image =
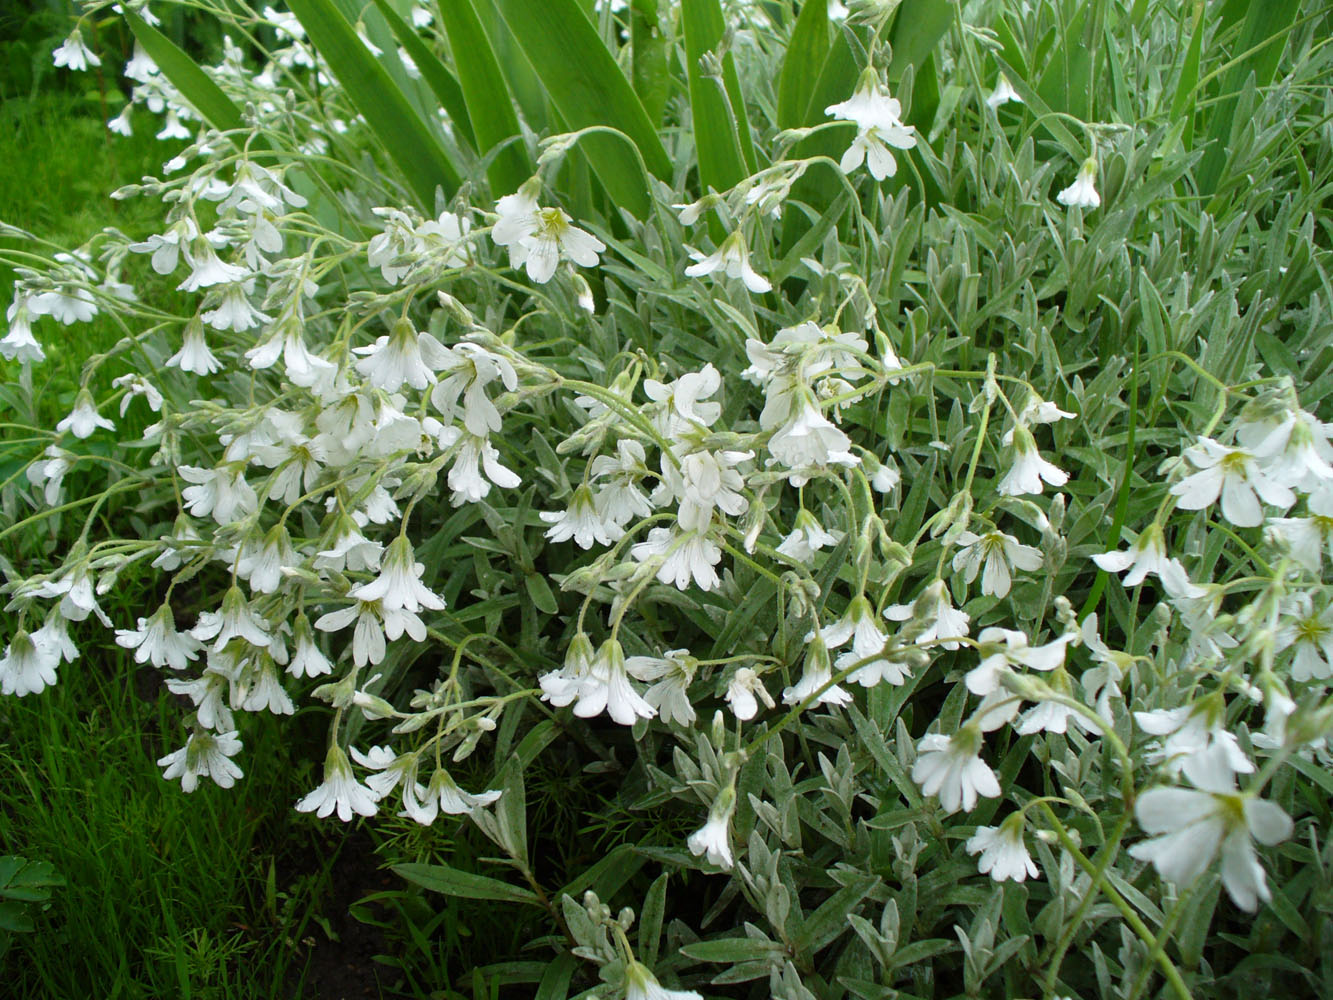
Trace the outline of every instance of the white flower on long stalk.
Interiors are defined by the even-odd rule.
[[[978,797],[999,797],[1001,790],[993,770],[979,757],[984,741],[982,728],[976,721],[963,725],[952,737],[937,733],[925,735],[917,746],[918,757],[911,772],[912,779],[921,786],[923,794],[937,797],[945,813],[955,812],[961,807],[968,812],[975,807]]]
[[[1271,847],[1292,835],[1292,819],[1276,804],[1225,787],[1199,790],[1183,788],[1152,788],[1137,796],[1134,812],[1145,832],[1154,836],[1129,848],[1131,856],[1154,864],[1162,878],[1182,888],[1192,885],[1220,852],[1222,881],[1233,902],[1251,913],[1272,897],[1251,839]]]
[[[1187,577],[1184,567],[1176,560],[1167,556],[1162,525],[1155,520],[1140,533],[1127,550],[1095,554],[1091,557],[1098,567],[1112,573],[1127,573],[1122,579],[1122,585],[1127,588],[1137,587],[1151,573],[1164,579],[1173,572],[1179,577]]]
[[[557,705],[574,704],[574,714],[582,718],[590,718],[604,711],[618,724],[629,726],[640,718],[653,718],[657,712],[630,684],[622,647],[617,640],[608,638],[591,658],[587,657],[585,637],[576,650],[572,649],[563,669],[538,679],[543,689],[542,698]]]
[[[1291,412],[1254,447],[1254,452],[1264,458],[1263,474],[1282,485],[1308,493],[1327,487],[1333,482],[1333,446],[1329,440],[1333,433],[1333,425],[1326,424],[1306,411],[1298,409]]]
[[[632,439],[622,438],[617,443],[616,456],[600,455],[593,459],[589,467],[589,481],[599,486],[593,498],[596,511],[601,520],[621,529],[631,521],[652,515],[652,506],[638,485],[647,473],[645,449],[641,443]]]
[[[197,788],[199,777],[207,777],[223,788],[232,788],[236,780],[243,777],[243,772],[230,758],[240,751],[242,744],[237,731],[214,733],[203,730],[196,730],[188,736],[185,746],[158,760],[156,764],[164,768],[163,778],[167,780],[181,779],[182,791],[189,794]]]
[[[847,435],[824,416],[810,394],[804,394],[793,409],[792,418],[769,438],[767,449],[777,462],[793,470],[824,469],[831,465],[850,467],[856,465],[858,460],[851,452],[851,443]]]
[[[224,593],[220,610],[202,612],[197,623],[188,633],[195,639],[203,643],[212,642],[212,650],[220,652],[231,639],[240,639],[257,648],[267,648],[273,637],[273,628],[266,619],[254,611],[239,587],[233,585]]]
[[[902,107],[880,84],[878,74],[871,66],[863,73],[853,96],[847,100],[827,107],[825,113],[835,118],[850,121],[857,125],[857,135],[838,163],[843,172],[849,174],[868,161],[869,170],[877,182],[893,176],[898,167],[890,147],[902,150],[915,148],[917,140],[913,126],[905,125],[901,120]]]
[[[414,613],[424,610],[442,610],[446,602],[421,582],[425,567],[423,563],[417,562],[410,542],[405,535],[400,535],[387,546],[379,574],[374,580],[354,587],[346,594],[349,598],[363,602],[378,602],[385,611],[403,609]]]
[[[26,471],[25,476],[32,485],[41,489],[46,504],[53,507],[59,504],[63,496],[63,478],[77,458],[74,454],[55,445],[47,445],[42,457],[32,463]]]
[[[1199,510],[1209,507],[1220,498],[1222,514],[1230,523],[1239,527],[1256,527],[1264,521],[1261,501],[1285,511],[1295,502],[1295,495],[1290,488],[1269,476],[1259,464],[1266,456],[1240,448],[1228,447],[1206,437],[1185,451],[1184,456],[1197,471],[1171,487],[1170,492],[1178,498],[1178,507],[1188,510]]]
[[[1022,813],[1014,813],[998,826],[980,826],[964,846],[969,855],[980,855],[977,868],[981,874],[989,874],[996,883],[1011,879],[1021,883],[1028,877],[1039,878],[1040,872],[1027,849],[1023,839],[1024,823]]]
[[[1102,200],[1095,187],[1097,172],[1097,163],[1095,157],[1088,157],[1082,164],[1074,182],[1057,195],[1058,202],[1067,207],[1077,207],[1090,210],[1100,206]]]
[[[1011,569],[1033,572],[1041,568],[1044,558],[1040,550],[1024,544],[997,529],[980,536],[966,529],[958,537],[959,550],[953,558],[952,565],[956,573],[962,571],[967,582],[972,583],[981,571],[981,594],[1003,598],[1009,593],[1011,582]]]
[[[833,670],[826,642],[817,629],[806,635],[807,651],[802,675],[796,684],[783,690],[782,699],[785,704],[792,705],[800,704],[813,696],[814,700],[810,708],[821,704],[842,707],[852,702],[852,695],[837,684],[832,684]]]
[[[776,551],[802,564],[808,564],[815,552],[838,543],[844,535],[841,531],[824,529],[810,512],[802,508],[797,514],[793,529],[777,547]]]
[[[696,250],[690,250],[690,255],[697,263],[687,266],[684,273],[689,277],[703,277],[721,271],[729,278],[739,278],[750,291],[759,294],[771,291],[771,283],[755,271],[750,263],[748,249],[742,232],[738,229],[726,237],[712,254],[706,255]]]
[[[327,752],[324,769],[324,779],[321,785],[306,795],[296,805],[296,810],[303,812],[315,812],[320,819],[336,811],[338,818],[343,822],[349,822],[353,815],[370,816],[377,812],[376,795],[369,788],[358,783],[345,752],[335,743]]]

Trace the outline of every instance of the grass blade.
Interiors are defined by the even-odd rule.
[[[290,0],[288,6],[304,27],[311,42],[325,59],[352,101],[399,167],[422,207],[433,213],[436,187],[441,186],[449,197],[457,190],[460,180],[440,141],[356,35],[352,27],[330,0]]]
[[[670,90],[671,78],[667,60],[668,44],[660,26],[656,0],[634,0],[631,11],[632,76],[634,87],[651,121],[660,124]]]
[[[571,131],[593,126],[609,126],[622,132],[636,145],[649,172],[663,180],[671,177],[671,163],[648,114],[580,4],[573,0],[495,0],[497,8],[540,79],[557,114]],[[640,218],[646,215],[651,205],[637,157],[620,137],[602,134],[590,136],[579,145],[614,202]]]
[[[170,81],[210,125],[220,130],[238,129],[242,127],[242,117],[239,109],[190,57],[154,27],[150,26],[127,7],[123,14],[135,37]]]
[[[490,42],[471,0],[453,0],[439,5],[442,23],[448,37],[460,83],[476,133],[478,149],[484,154],[496,146],[520,135],[519,123],[511,97]],[[533,166],[521,142],[510,141],[509,145],[494,158],[487,172],[493,195],[510,194],[533,174]]]
[[[435,53],[393,8],[386,0],[374,0],[392,31],[419,69],[423,78],[449,116],[457,135],[473,150],[478,149],[475,134],[460,84]]]

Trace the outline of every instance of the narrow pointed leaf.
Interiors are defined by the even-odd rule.
[[[442,865],[410,863],[393,866],[393,871],[402,877],[429,890],[455,896],[477,899],[540,905],[538,898],[531,890],[488,877],[458,870]]]
[[[127,8],[124,15],[136,39],[169,80],[209,124],[220,130],[238,129],[242,127],[242,117],[239,109],[193,59],[180,49],[168,38]]]
[[[387,72],[359,39],[352,27],[330,0],[290,0],[288,7],[304,27],[311,42],[324,58],[353,103],[402,171],[406,181],[425,210],[433,212],[436,186],[441,186],[449,197],[457,190],[460,180],[439,139],[392,81]]]
[[[659,25],[657,0],[633,0],[631,12],[632,77],[635,91],[643,104],[650,120],[655,124],[660,124],[670,89],[671,79],[667,64],[667,41]]]
[[[460,83],[475,130],[479,150],[484,154],[503,142],[510,142],[492,161],[486,173],[496,196],[512,193],[533,174],[533,167],[520,141],[513,141],[520,133],[518,120],[509,91],[489,39],[471,0],[451,0],[440,5],[441,20],[448,37]]]
[[[396,37],[416,65],[441,106],[448,114],[456,134],[474,151],[477,147],[475,135],[461,86],[455,77],[434,52],[386,0],[374,0],[377,6]]]
[[[570,130],[602,125],[618,129],[635,144],[649,172],[662,179],[670,179],[671,164],[647,112],[577,0],[497,0],[495,4],[546,89],[551,105]],[[580,147],[614,203],[641,218],[647,214],[651,204],[639,161],[624,140],[614,135],[598,134],[581,141]]]

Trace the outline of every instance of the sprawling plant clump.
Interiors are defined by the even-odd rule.
[[[754,4],[477,0],[426,5],[290,0],[291,12],[221,9],[226,55],[201,71],[131,4],[133,98],[110,124],[189,139],[161,172],[112,196],[160,201],[161,226],[142,242],[107,228],[70,253],[24,250],[1,350],[17,378],[5,392],[26,460],[3,486],[7,625],[0,686],[20,697],[78,677],[71,623],[98,621],[194,708],[159,764],[186,791],[243,780],[247,714],[329,706],[323,777],[294,807],[344,821],[394,812],[426,827],[467,817],[503,854],[510,873],[405,863],[398,871],[429,889],[545,910],[549,937],[502,975],[556,997],[592,987],[609,996],[1225,996],[1329,989],[1329,731],[1333,724],[1333,428],[1328,209],[1333,158],[1328,11],[1297,3],[1177,7],[1153,2]],[[556,751],[617,782],[618,843],[587,871],[555,873],[529,837],[533,763]],[[35,426],[32,394],[47,342],[102,312],[118,317],[125,338],[85,363],[82,388],[56,427]],[[158,573],[160,601],[132,621],[111,621],[98,603],[129,567]],[[137,254],[189,296],[181,314],[141,297],[123,275]],[[74,519],[77,540],[49,566],[27,559],[34,536]],[[73,71],[92,63],[91,19],[55,55]],[[142,436],[119,430],[133,409],[152,414]]]

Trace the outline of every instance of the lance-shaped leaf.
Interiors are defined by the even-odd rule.
[[[398,165],[421,206],[432,212],[435,202],[435,188],[440,185],[449,197],[457,190],[460,180],[439,139],[392,81],[388,74],[357,36],[351,25],[330,0],[289,0],[288,6],[304,27],[310,41],[324,58],[352,102]]]
[[[671,163],[653,125],[636,94],[577,0],[495,0],[495,4],[547,91],[551,104],[568,129],[578,130],[592,126],[608,126],[619,130],[636,146],[649,172],[664,180],[671,176]],[[651,204],[639,161],[624,139],[614,135],[596,134],[579,143],[596,174],[615,203],[639,217],[646,215]]]
[[[195,61],[158,30],[127,8],[124,15],[136,39],[171,83],[208,123],[219,130],[240,129],[243,123],[240,111],[218,86],[198,65]]]
[[[439,6],[443,26],[448,37],[463,94],[475,129],[478,147],[483,154],[504,142],[510,143],[492,160],[487,173],[494,194],[498,196],[512,193],[533,174],[533,166],[521,142],[516,140],[520,133],[518,118],[494,51],[471,0],[451,0]]]
[[[826,4],[808,3],[803,4],[791,34],[782,66],[778,87],[777,122],[782,129],[801,127],[809,123],[808,115],[814,90],[830,47],[829,26]]]

